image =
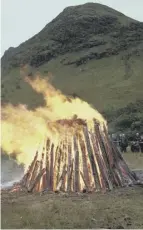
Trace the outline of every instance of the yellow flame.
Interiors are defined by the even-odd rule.
[[[25,79],[31,86],[35,91],[43,94],[46,103],[46,107],[39,107],[34,110],[28,110],[26,106],[24,105],[15,106],[8,104],[2,108],[2,135],[1,146],[3,150],[10,154],[14,152],[17,154],[17,161],[26,165],[24,166],[28,166],[31,162],[36,151],[46,136],[54,137],[57,141],[60,137],[63,131],[64,132],[60,125],[54,122],[61,119],[72,119],[75,114],[80,118],[89,121],[95,118],[101,123],[107,124],[102,115],[98,111],[94,109],[86,102],[78,98],[68,100],[60,91],[55,89],[48,81],[37,76],[33,81],[28,78]]]
[[[34,90],[38,92],[43,94],[46,104],[48,108],[46,112],[45,108],[40,108],[40,111],[44,113],[43,114],[48,112],[48,116],[50,120],[64,119],[65,118],[69,119],[73,117],[76,114],[79,118],[89,120],[93,119],[94,117],[101,122],[105,122],[105,121],[103,117],[98,111],[93,108],[86,102],[78,98],[74,99],[67,100],[66,96],[63,95],[60,91],[55,89],[49,82],[44,79],[40,79],[39,75],[35,80],[31,80],[28,78],[26,78],[26,81],[31,85]]]

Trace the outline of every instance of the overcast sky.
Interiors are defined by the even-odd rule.
[[[2,39],[1,46],[1,55],[3,55],[4,51],[11,47],[15,47],[27,40],[38,32],[43,29],[43,27],[61,12],[65,7],[73,5],[83,4],[89,2],[98,2],[102,4],[107,5],[123,13],[128,16],[140,21],[143,21],[143,0],[93,0],[89,1],[85,0],[31,0],[1,0],[1,41]]]

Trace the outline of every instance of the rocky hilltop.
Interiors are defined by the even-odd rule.
[[[16,48],[11,48],[7,50],[2,58],[2,67],[7,70],[6,66],[13,67],[19,67],[20,64],[29,64],[32,66],[37,67],[60,55],[73,52],[82,52],[81,56],[70,61],[62,59],[62,64],[73,64],[80,65],[92,59],[100,59],[112,55],[116,55],[123,51],[131,49],[130,53],[134,52],[139,56],[143,48],[143,23],[139,22],[127,17],[121,13],[101,4],[93,3],[87,3],[87,4],[65,8],[53,21],[48,24],[36,35]]]

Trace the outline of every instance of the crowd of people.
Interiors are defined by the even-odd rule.
[[[121,152],[127,152],[127,148],[130,147],[131,152],[142,152],[143,154],[143,134],[136,133],[134,137],[130,141],[126,134],[121,133],[123,134],[116,135],[118,134],[111,134],[111,136],[110,136],[115,145],[119,148]]]

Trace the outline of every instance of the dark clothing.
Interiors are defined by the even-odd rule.
[[[136,136],[134,139],[134,141],[135,141],[139,142],[140,140],[140,136]]]
[[[140,148],[142,154],[143,152],[143,143],[140,143]]]
[[[121,136],[119,142],[119,144],[121,152],[127,152],[128,142],[127,138],[125,136]]]
[[[143,138],[140,138],[139,142],[140,150],[143,154]]]
[[[131,147],[131,151],[134,152],[139,152],[140,150],[139,142],[135,141],[133,143],[132,141]]]

